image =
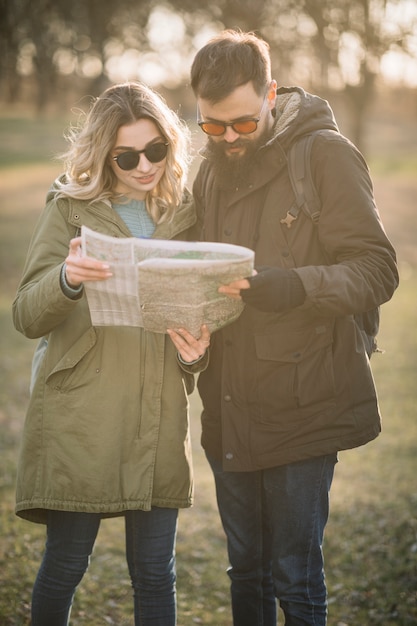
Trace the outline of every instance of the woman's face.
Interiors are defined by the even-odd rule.
[[[115,143],[110,155],[111,166],[117,180],[113,191],[132,199],[144,200],[147,193],[153,189],[163,176],[166,165],[166,149],[160,145],[166,143],[157,126],[151,119],[141,119],[131,124],[121,126],[117,133]],[[127,169],[122,169],[114,157],[120,156],[120,164]],[[135,166],[135,161],[140,158]],[[157,148],[153,147],[158,144]]]

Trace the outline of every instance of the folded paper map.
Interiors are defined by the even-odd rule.
[[[243,310],[243,303],[218,293],[218,287],[253,274],[254,251],[240,246],[218,243],[132,238],[116,238],[101,234],[82,226],[82,254],[105,262],[110,265],[113,276],[103,281],[89,281],[84,284],[93,325],[140,326],[152,332],[165,333],[167,329],[185,328],[195,336],[199,337],[201,325],[205,323],[212,332],[235,320]]]

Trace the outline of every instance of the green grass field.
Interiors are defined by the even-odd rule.
[[[417,390],[417,339],[415,313],[417,306],[417,263],[415,247],[417,181],[406,165],[394,174],[385,173],[375,179],[376,195],[386,227],[398,251],[402,284],[391,302],[383,306],[379,345],[385,352],[372,357],[383,417],[383,434],[374,442],[362,448],[341,453],[332,492],[332,509],[325,542],[326,569],[329,594],[329,626],[417,625],[417,427],[416,412]],[[13,513],[15,472],[19,441],[28,395],[29,370],[34,343],[22,337],[12,327],[10,308],[34,223],[42,207],[47,188],[59,169],[59,165],[50,162],[51,154],[63,149],[58,122],[0,119],[1,150],[0,163],[0,407],[0,626],[29,625],[31,589],[43,550],[44,528],[18,519]],[[217,513],[212,479],[199,445],[199,399],[194,393],[191,399],[191,416],[194,451],[196,492],[194,508],[181,512],[177,547],[178,565],[178,625],[194,625],[231,626],[225,544]],[[72,626],[132,625],[132,600],[124,552],[124,533],[122,520],[103,521],[90,568],[77,593],[72,613]]]

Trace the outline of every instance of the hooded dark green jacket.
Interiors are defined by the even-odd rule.
[[[376,437],[380,431],[380,417],[375,387],[362,336],[354,320],[354,314],[370,310],[390,299],[398,283],[395,252],[383,229],[375,204],[369,171],[361,153],[337,131],[337,126],[327,102],[298,88],[289,88],[278,91],[274,134],[257,152],[246,180],[238,187],[217,184],[210,160],[203,160],[193,188],[197,210],[203,221],[203,239],[242,245],[255,250],[255,267],[274,266],[295,270],[304,285],[306,300],[301,306],[279,313],[266,313],[247,305],[239,319],[212,336],[209,367],[199,375],[198,386],[203,403],[202,426],[202,443],[208,454],[221,459],[225,470],[248,471],[281,465],[361,445]],[[312,175],[322,203],[318,226],[302,212],[290,228],[283,222],[294,200],[285,158],[289,147],[299,136],[318,129],[334,130],[333,137],[317,136],[312,147],[311,163]]]

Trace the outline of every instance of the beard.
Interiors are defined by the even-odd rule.
[[[244,137],[239,137],[234,143],[227,143],[223,140],[219,142],[215,142],[210,137],[203,151],[203,156],[211,163],[217,183],[221,188],[238,188],[242,183],[247,182],[258,152],[261,147],[265,144],[271,135],[271,130],[265,129],[259,137],[255,140],[247,139]],[[226,150],[235,147],[245,147],[245,154],[228,155]]]

